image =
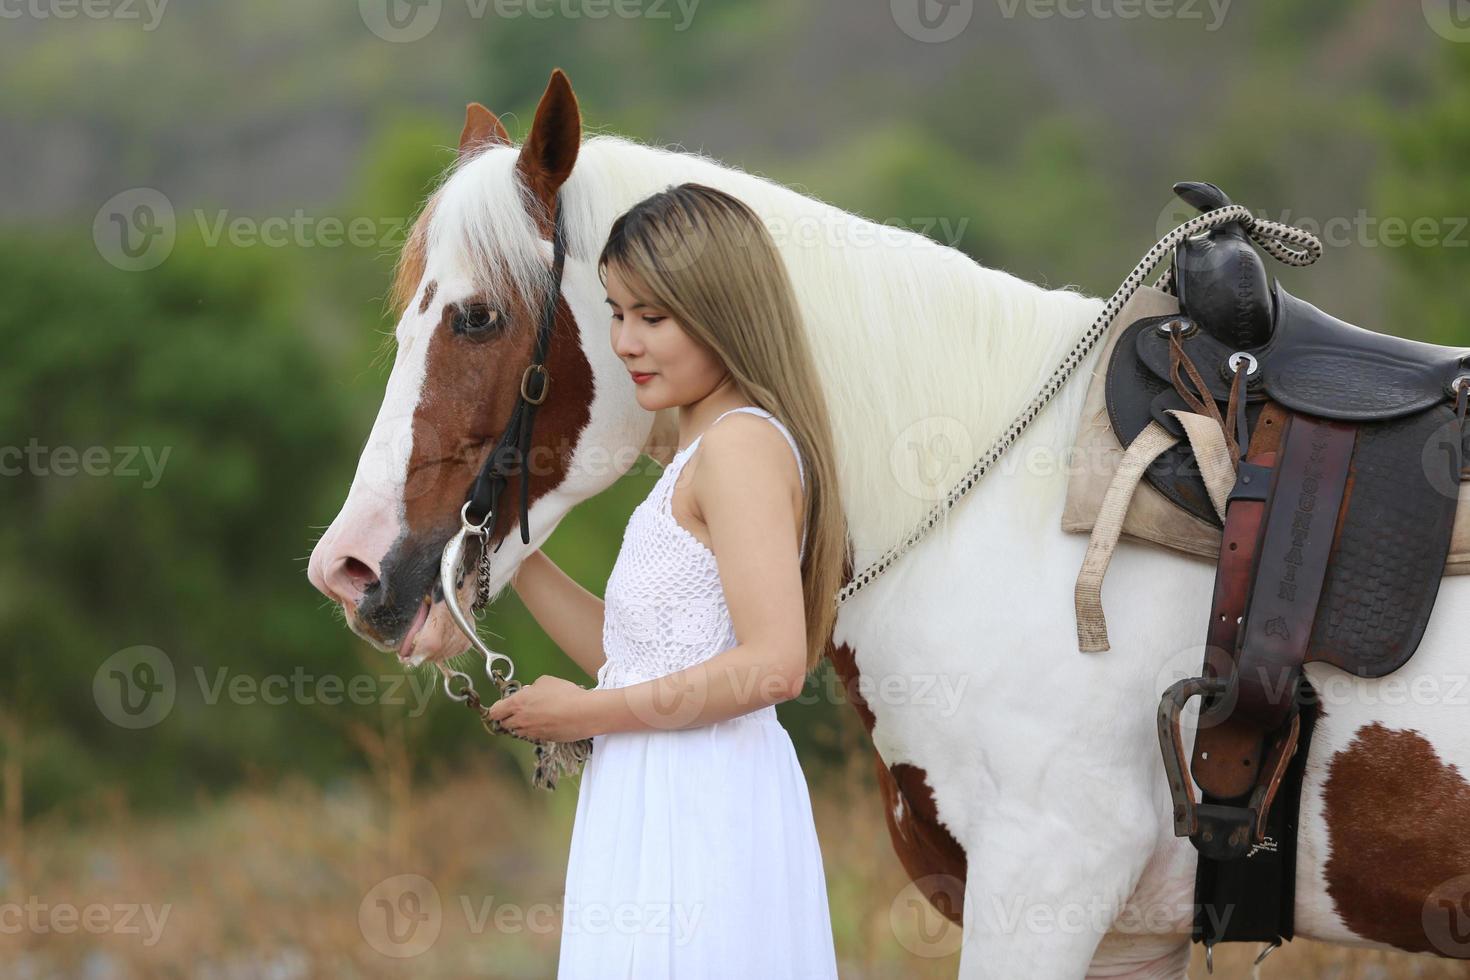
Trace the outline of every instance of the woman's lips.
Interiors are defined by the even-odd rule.
[[[635,384],[644,384],[655,375],[652,373],[647,373],[629,372]]]

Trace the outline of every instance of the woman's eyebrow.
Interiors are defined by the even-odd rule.
[[[626,308],[632,310],[634,310],[641,308],[648,308],[649,304],[642,302],[637,302]],[[606,303],[613,306],[619,306],[610,296],[605,298]]]

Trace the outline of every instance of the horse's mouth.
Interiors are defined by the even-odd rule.
[[[400,663],[411,666],[416,665],[417,661],[414,656],[413,645],[427,621],[431,610],[432,602],[431,596],[425,595],[419,606],[416,614],[408,629],[405,633],[396,651]]]

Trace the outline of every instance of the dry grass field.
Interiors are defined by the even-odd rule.
[[[7,978],[294,980],[298,978],[552,978],[559,944],[561,887],[575,798],[574,786],[549,795],[533,790],[518,773],[443,773],[415,780],[393,739],[362,731],[360,741],[376,761],[375,776],[322,789],[303,783],[262,785],[209,801],[178,819],[141,819],[113,795],[99,794],[84,821],[20,823],[10,808],[0,869],[0,974]],[[855,752],[846,771],[812,782],[842,975],[846,978],[949,978],[958,967],[958,932],[915,901],[888,842],[867,753]],[[1298,942],[1272,955],[1259,975],[1269,978],[1467,977],[1470,965],[1407,955],[1345,950]],[[1216,961],[1216,976],[1249,977],[1253,949],[1231,948]],[[1190,976],[1204,977],[1203,959],[1197,950]],[[16,789],[22,775],[10,772],[7,787]]]

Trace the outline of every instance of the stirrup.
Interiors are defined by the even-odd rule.
[[[1266,821],[1275,792],[1297,747],[1300,730],[1300,710],[1294,710],[1284,731],[1273,742],[1267,756],[1273,764],[1263,767],[1264,777],[1258,780],[1246,805],[1202,804],[1197,799],[1184,748],[1180,717],[1187,702],[1197,696],[1223,697],[1229,690],[1228,680],[1218,677],[1195,677],[1178,681],[1163,694],[1158,711],[1158,728],[1161,750],[1172,799],[1175,836],[1188,837],[1201,855],[1219,862],[1247,856],[1259,848],[1270,848],[1265,835]]]

